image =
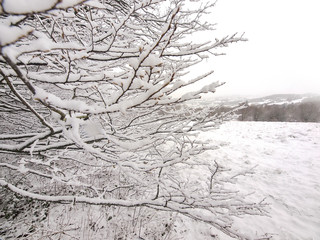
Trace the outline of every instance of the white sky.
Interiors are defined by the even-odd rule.
[[[217,95],[228,95],[232,94],[239,95],[256,96],[281,93],[320,93],[320,0],[218,0],[217,4],[211,17],[214,22],[218,23],[216,32],[219,36],[245,32],[245,36],[250,41],[242,43],[235,44],[225,49],[226,56],[214,58],[211,65],[215,71],[214,80],[224,81],[228,83],[217,90]]]

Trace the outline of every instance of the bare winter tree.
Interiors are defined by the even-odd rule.
[[[196,139],[197,133],[215,128],[222,122],[231,118],[229,113],[211,114],[204,108],[199,111],[186,107],[186,103],[199,98],[205,93],[214,92],[219,83],[213,82],[202,88],[185,93],[183,89],[211,76],[212,70],[193,78],[188,78],[188,70],[210,55],[217,55],[220,48],[245,39],[234,35],[219,39],[195,43],[189,37],[200,31],[214,30],[212,25],[201,21],[201,17],[208,13],[214,4],[199,4],[182,0],[169,1],[163,0],[90,0],[68,0],[28,1],[4,0],[0,2],[0,53],[0,107],[1,111],[0,160],[0,186],[24,197],[56,203],[80,203],[128,208],[145,207],[151,211],[174,212],[207,223],[234,238],[246,239],[246,235],[232,228],[233,217],[245,214],[263,214],[263,204],[247,203],[242,196],[226,188],[224,184],[232,182],[234,178],[223,178],[222,168],[211,159],[202,159],[200,154],[215,147]],[[185,178],[185,173],[199,167],[203,169],[204,182]]]

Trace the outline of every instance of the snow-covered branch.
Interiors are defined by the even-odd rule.
[[[243,36],[233,35],[220,39],[194,42],[187,37],[201,31],[213,31],[215,26],[202,21],[202,17],[209,13],[214,4],[199,4],[195,1],[197,7],[190,9],[184,0],[171,1],[167,0],[112,0],[108,1],[98,0],[33,0],[27,1],[0,1],[0,85],[0,107],[7,110],[1,113],[0,150],[6,155],[0,159],[0,185],[24,197],[58,203],[77,203],[134,208],[146,207],[151,211],[175,212],[209,224],[231,236],[244,239],[241,234],[232,229],[232,217],[244,214],[260,214],[264,204],[247,203],[237,192],[228,191],[227,184],[218,177],[220,168],[216,167],[213,160],[201,157],[206,151],[216,149],[214,145],[197,139],[198,132],[215,129],[224,121],[231,119],[235,109],[225,112],[216,112],[208,107],[193,106],[192,101],[213,92],[224,83],[209,80],[215,72],[211,69],[192,77],[186,71],[210,56],[215,57],[217,51],[233,43],[245,40]],[[201,169],[200,181],[189,179],[185,176],[197,168]],[[226,181],[230,183],[235,179],[230,178]],[[208,83],[200,85],[204,79]]]

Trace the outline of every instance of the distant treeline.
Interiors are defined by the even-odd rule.
[[[297,103],[279,104],[263,104],[245,103],[241,109],[234,112],[233,109],[238,108],[234,105],[233,107],[226,105],[216,105],[208,108],[210,112],[209,114],[210,116],[231,111],[237,115],[239,121],[256,121],[279,122],[320,122],[320,100],[319,98],[315,100],[309,100]],[[184,114],[188,116],[189,112],[199,112],[203,111],[204,106],[191,106],[186,105],[182,106],[175,106],[175,109],[178,110],[184,107]],[[170,109],[172,110],[170,106],[167,106],[163,111],[164,116]]]
[[[277,105],[249,105],[245,108],[238,111],[240,121],[266,121],[289,122],[320,122],[320,104],[319,100],[314,102],[307,102],[287,104]]]

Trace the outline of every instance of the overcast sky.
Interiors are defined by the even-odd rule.
[[[218,0],[217,4],[211,17],[218,23],[216,33],[220,36],[240,32],[245,32],[245,36],[250,41],[243,43],[238,43],[226,49],[227,56],[215,58],[212,65],[215,71],[215,80],[224,81],[228,83],[217,90],[217,95],[227,95],[231,94],[257,96],[282,93],[320,93],[320,0]]]

